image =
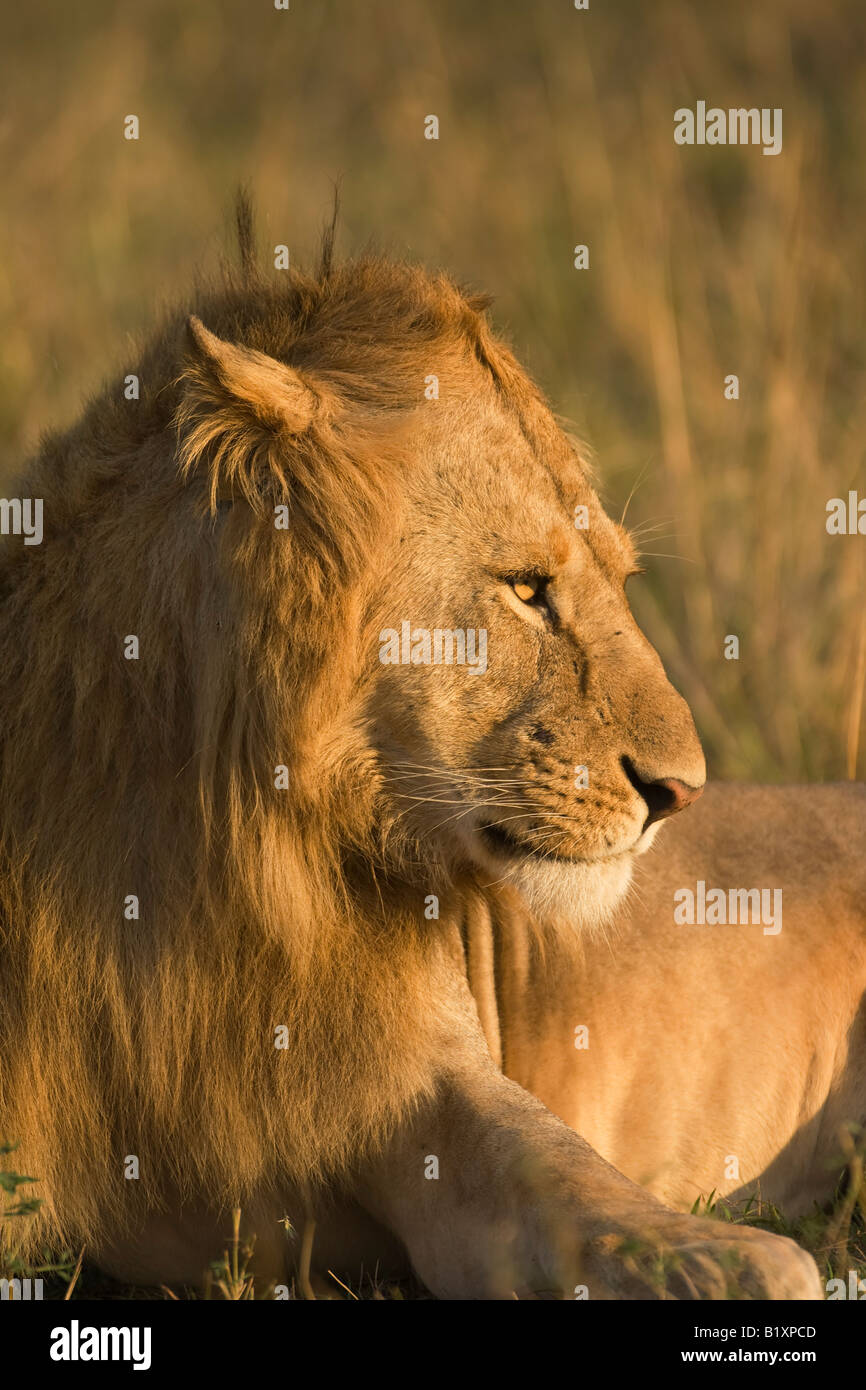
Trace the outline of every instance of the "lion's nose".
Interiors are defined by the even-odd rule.
[[[675,814],[689,806],[702,794],[703,786],[694,787],[677,778],[668,777],[647,781],[639,774],[630,759],[623,757],[623,765],[629,780],[644,800],[648,808],[648,814],[642,829],[646,830],[652,824]]]

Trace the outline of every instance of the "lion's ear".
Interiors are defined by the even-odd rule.
[[[213,385],[221,388],[225,394],[227,407],[233,401],[250,409],[264,424],[273,428],[286,428],[293,433],[300,433],[308,426],[315,412],[317,400],[316,395],[299,372],[287,365],[259,351],[224,341],[208,330],[196,316],[191,315],[187,323],[189,340],[200,365],[211,376]]]
[[[255,505],[268,483],[286,484],[277,446],[279,436],[299,436],[308,429],[320,405],[319,398],[308,379],[293,368],[257,350],[228,342],[211,333],[195,315],[186,321],[190,356],[182,376],[183,394],[177,417],[180,440],[180,459],[184,473],[189,474],[206,459],[210,479],[211,505],[242,495]]]

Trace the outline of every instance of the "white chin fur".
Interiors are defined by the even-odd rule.
[[[622,855],[612,859],[582,864],[526,860],[511,864],[501,878],[519,888],[536,918],[565,917],[574,928],[590,928],[604,925],[624,896],[630,883],[633,865],[631,855]]]

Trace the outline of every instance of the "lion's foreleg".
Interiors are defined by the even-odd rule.
[[[436,1295],[447,1298],[507,1298],[541,1295],[600,1298],[725,1297],[735,1289],[740,1297],[798,1298],[819,1296],[817,1272],[811,1259],[792,1242],[760,1232],[674,1213],[618,1172],[533,1097],[490,1067],[442,1077],[437,1096],[394,1138],[382,1156],[366,1168],[358,1195],[366,1207],[405,1244],[416,1272]]]

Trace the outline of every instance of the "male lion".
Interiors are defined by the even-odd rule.
[[[706,773],[690,714],[630,614],[623,587],[636,562],[627,534],[602,512],[581,461],[538,392],[484,319],[484,305],[441,276],[374,258],[334,268],[329,236],[318,275],[263,278],[244,255],[245,272],[172,316],[135,364],[140,400],[112,382],[70,431],[46,441],[19,488],[45,504],[41,547],[10,537],[1,555],[0,1124],[45,1201],[23,1251],[61,1237],[127,1281],[196,1282],[224,1241],[226,1212],[241,1205],[263,1279],[285,1280],[298,1254],[285,1229],[316,1214],[315,1263],[345,1270],[407,1261],[439,1297],[490,1298],[543,1294],[637,1297],[666,1293],[674,1297],[818,1295],[814,1263],[791,1240],[680,1214],[622,1175],[527,1089],[504,1075],[490,1048],[565,1112],[555,1061],[574,1064],[573,1027],[590,1020],[617,1088],[616,1132],[587,1117],[609,1147],[649,1105],[639,1062],[610,1055],[607,1010],[617,1015],[617,1051],[673,1003],[671,983],[652,969],[640,976],[641,933],[598,957],[625,991],[611,1003],[587,932],[615,910],[660,821],[698,797]],[[562,1030],[553,1048],[532,1020],[540,1000],[528,990],[500,1022],[500,986],[519,984],[519,961],[498,981],[492,960],[504,948],[540,961],[545,947],[572,960],[540,1022]],[[685,1094],[695,1139],[710,1096]],[[682,962],[674,981],[678,999],[695,985]],[[663,1131],[645,1166],[654,1172],[667,1153]],[[581,975],[581,941],[594,969]]]

